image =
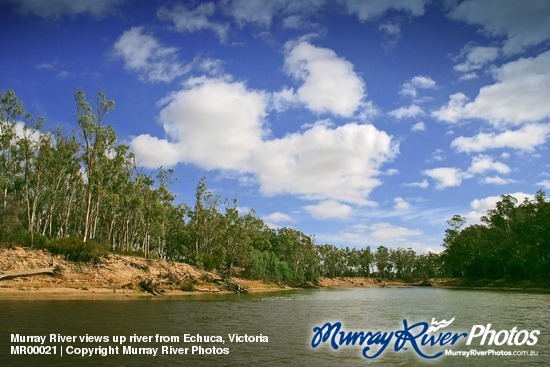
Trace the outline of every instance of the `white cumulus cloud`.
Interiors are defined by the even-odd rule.
[[[132,139],[130,145],[136,156],[139,165],[147,167],[172,166],[181,161],[180,153],[178,144],[173,144],[166,140],[151,136],[148,134],[142,134]]]
[[[469,173],[476,174],[480,174],[484,173],[488,171],[493,171],[502,174],[507,174],[511,171],[510,167],[505,164],[501,162],[495,161],[489,156],[483,155],[473,157],[471,166],[468,170]]]
[[[528,124],[516,130],[507,130],[501,133],[480,133],[472,137],[458,137],[452,141],[451,146],[459,152],[464,152],[468,153],[477,152],[482,152],[487,150],[507,148],[525,151],[532,151],[538,146],[544,144],[547,140],[550,133],[550,124],[541,124],[534,123]]]
[[[464,173],[457,168],[453,167],[442,167],[425,170],[424,169],[423,174],[428,176],[437,181],[436,189],[440,190],[448,187],[452,187],[461,185],[464,177]]]
[[[550,50],[535,57],[524,58],[505,64],[494,72],[495,83],[481,88],[477,97],[472,102],[462,93],[452,94],[448,104],[433,112],[432,116],[440,120],[453,123],[461,120],[474,118],[485,120],[496,127],[500,127],[512,125],[517,125],[527,122],[538,122],[550,117],[550,61]]]
[[[329,49],[315,46],[306,41],[295,44],[287,44],[287,52],[285,60],[285,71],[297,80],[304,83],[296,90],[296,98],[313,111],[318,113],[327,112],[342,116],[349,117],[360,107],[366,94],[366,88],[364,82],[355,72],[351,63],[343,58],[337,56],[335,52]]]
[[[261,92],[247,89],[243,83],[235,82],[231,83],[223,80],[215,79],[205,79],[190,88],[172,94],[168,99],[165,106],[160,113],[159,119],[171,140],[178,143],[178,148],[183,161],[193,163],[208,169],[225,169],[241,171],[248,171],[251,155],[262,145],[263,129],[263,120],[266,114],[267,102],[266,96]]]
[[[479,46],[471,47],[467,46],[465,50],[463,50],[462,55],[465,60],[461,63],[454,66],[454,69],[459,72],[466,73],[481,69],[483,67],[487,64],[497,59],[499,55],[499,49],[496,47],[487,47]]]
[[[430,77],[425,75],[417,75],[410,80],[406,82],[402,85],[399,94],[410,97],[417,97],[418,93],[418,89],[434,89],[437,87],[437,83]]]
[[[401,107],[397,109],[390,111],[389,114],[391,116],[398,119],[413,118],[420,115],[424,114],[424,113],[423,109],[419,106],[414,104],[413,105]]]
[[[184,89],[171,94],[165,99],[159,118],[166,135],[166,139],[160,139],[145,135],[138,136],[131,143],[141,164],[147,166],[172,165],[178,162],[191,163],[207,169],[229,170],[242,174],[252,175],[263,193],[272,195],[286,193],[314,200],[333,200],[363,205],[371,204],[368,197],[373,188],[379,185],[380,166],[394,158],[397,153],[397,146],[389,135],[371,125],[353,123],[337,126],[327,123],[312,124],[301,131],[278,138],[269,138],[265,122],[269,96],[265,92],[248,89],[244,83],[228,80],[203,78],[188,82]]]
[[[373,188],[381,184],[377,177],[380,173],[379,168],[381,164],[391,160],[397,152],[390,136],[370,125],[348,124],[332,128],[322,125],[316,125],[302,133],[290,134],[282,138],[265,141],[263,150],[254,155],[254,167],[263,191],[268,194],[283,193],[293,193],[305,197],[319,199],[331,199],[365,205],[370,203],[366,199]]]

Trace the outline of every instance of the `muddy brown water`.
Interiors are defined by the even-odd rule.
[[[301,290],[248,295],[228,295],[118,300],[0,300],[0,366],[301,366],[519,366],[550,366],[550,342],[548,321],[550,308],[550,294],[422,288],[356,288]],[[362,355],[366,345],[371,348],[366,354],[372,356],[382,345],[381,339],[366,339],[364,345],[339,345],[337,350],[330,346],[330,336],[316,348],[312,347],[315,327],[341,322],[343,331],[390,333],[405,329],[404,319],[408,326],[419,323],[418,328],[410,330],[411,335],[417,333],[423,323],[454,319],[451,325],[433,333],[470,334],[476,324],[476,333],[489,324],[497,339],[489,346],[490,332],[483,346],[479,336],[473,339],[470,345],[466,345],[467,337],[460,337],[454,345],[419,346],[419,351],[431,356],[446,350],[465,352],[475,350],[476,356],[444,355],[430,360],[419,356],[411,340],[397,348],[395,335],[383,352],[377,358],[367,359]],[[22,338],[45,336],[45,344]],[[55,347],[55,354],[46,355],[44,346]],[[123,353],[151,353],[151,348],[157,348],[157,355]],[[23,354],[19,344],[28,347],[25,352],[42,354]],[[157,334],[166,338],[162,341],[155,340]],[[93,356],[79,356],[78,353],[93,353]],[[510,353],[538,355],[505,355]],[[536,336],[528,334],[537,330]]]

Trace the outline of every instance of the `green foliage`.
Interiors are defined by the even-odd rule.
[[[194,292],[195,290],[195,284],[191,281],[182,281],[179,286],[180,290],[186,292]]]
[[[268,282],[283,283],[294,282],[296,278],[287,262],[282,261],[272,252],[267,252],[254,249],[251,252],[250,266],[246,268],[246,275],[251,278],[256,279],[260,279]]]
[[[144,254],[142,250],[140,249],[135,249],[133,248],[129,249],[125,249],[121,247],[118,247],[113,250],[111,249],[112,252],[121,255],[131,256],[140,257],[144,257]]]
[[[43,237],[39,237],[39,240],[34,245],[38,248],[46,249],[51,253],[57,255],[61,255],[67,260],[75,262],[90,262],[97,263],[101,257],[106,255],[109,249],[107,245],[103,245],[94,241],[84,244],[81,239],[77,238],[56,239],[51,241],[49,241]]]
[[[379,246],[374,256],[376,266],[378,270],[378,277],[385,278],[389,277],[391,271],[393,267],[390,257],[390,253],[389,249],[384,246]]]
[[[108,244],[112,251],[129,254],[139,253],[146,257],[158,255],[164,257],[175,248],[181,248],[185,231],[184,210],[173,203],[175,197],[167,189],[172,171],[159,168],[156,172],[156,178],[137,171],[133,156],[128,146],[118,143],[115,131],[106,121],[106,116],[114,107],[114,102],[108,100],[102,93],[98,93],[94,104],[89,104],[82,90],[75,93],[76,114],[75,119],[80,129],[77,134],[66,134],[59,130],[53,132],[43,129],[43,120],[29,115],[13,91],[0,92],[0,240],[32,246],[42,237],[50,239],[52,243],[78,240],[91,246],[72,246],[62,243],[60,252],[77,259],[93,258],[100,252],[95,243],[99,242]]]
[[[11,196],[7,198],[7,206],[0,205],[0,242],[11,242],[22,243],[22,240],[26,233],[23,220],[24,213],[21,207],[13,203],[15,200]]]
[[[427,280],[427,279],[441,277],[445,275],[445,269],[443,268],[440,255],[429,252],[429,253],[424,254],[417,256],[415,264],[415,277]]]
[[[236,199],[230,200],[215,194],[208,189],[205,177],[197,184],[194,205],[175,204],[175,195],[170,192],[173,170],[161,168],[145,171],[137,168],[129,146],[118,143],[116,132],[107,122],[108,113],[114,109],[114,103],[101,93],[96,94],[94,103],[89,103],[82,90],[75,93],[77,133],[67,134],[60,130],[48,131],[43,124],[43,120],[28,114],[13,91],[0,92],[0,240],[46,249],[74,261],[95,261],[108,251],[124,254],[189,262],[202,269],[217,270],[221,275],[230,277],[234,268],[253,278],[274,282],[301,284],[314,281],[321,276],[368,276],[376,270],[381,277],[399,277],[434,276],[442,273],[438,255],[419,257],[410,249],[389,249],[381,245],[374,254],[369,247],[362,249],[341,248],[330,245],[316,245],[312,237],[292,228],[270,229],[253,211],[241,213]],[[494,215],[489,220],[504,239],[510,228]],[[515,272],[526,271],[525,264],[516,257],[505,266]],[[471,261],[468,269],[487,269],[494,263]],[[452,243],[460,230],[459,219],[446,239]],[[533,228],[526,236],[539,232],[548,239],[547,226]],[[547,243],[541,242],[532,256],[548,253],[541,250]],[[507,214],[511,209],[509,203],[504,203],[498,211]],[[509,240],[507,250],[517,251]],[[498,247],[496,253],[507,251],[504,247]],[[463,248],[470,248],[471,244],[464,241]],[[447,264],[455,264],[450,256]],[[521,217],[529,217],[525,212]]]
[[[417,264],[417,256],[415,252],[411,248],[407,249],[399,248],[390,252],[390,259],[394,265],[396,277],[402,279],[409,281],[413,279],[413,273]]]
[[[445,266],[452,275],[474,279],[505,279],[509,281],[518,280],[550,280],[550,203],[543,191],[539,191],[533,200],[526,200],[519,204],[516,199],[508,195],[502,196],[496,205],[495,209],[489,210],[482,219],[483,225],[473,225],[462,228],[464,221],[451,220],[449,223],[452,228],[447,230],[444,242],[445,251],[442,256]],[[456,215],[453,219],[460,218]]]
[[[224,250],[221,248],[217,248],[211,253],[206,253],[198,255],[195,259],[194,263],[201,269],[209,270],[218,269],[222,268],[225,261]]]

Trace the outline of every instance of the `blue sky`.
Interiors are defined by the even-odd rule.
[[[316,242],[355,247],[411,247],[420,252],[439,251],[447,221],[454,213],[466,216],[472,224],[493,205],[501,194],[512,194],[520,200],[550,186],[550,163],[548,156],[550,126],[550,1],[513,1],[343,0],[265,1],[242,0],[202,1],[58,0],[4,0],[0,2],[0,90],[14,89],[29,112],[46,118],[48,129],[77,130],[73,93],[80,88],[91,98],[100,90],[116,102],[116,109],[108,117],[122,142],[132,147],[143,169],[161,166],[174,168],[176,181],[171,188],[180,201],[192,203],[198,178],[207,175],[209,188],[223,197],[237,198],[242,209],[252,209],[273,227],[291,226],[315,237]]]

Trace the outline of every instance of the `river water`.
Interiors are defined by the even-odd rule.
[[[31,301],[0,301],[0,366],[297,366],[425,366],[549,366],[550,362],[549,294],[419,288],[356,288],[288,291],[258,295],[200,296],[191,298],[160,297],[156,299],[131,300]],[[470,333],[473,326],[491,324],[490,329],[495,331],[508,330],[498,335],[503,339],[515,327],[519,334],[518,343],[529,332],[539,330],[536,345],[513,346],[480,345],[481,337],[475,338],[471,345],[466,345],[466,337],[459,338],[454,345],[420,347],[420,351],[430,355],[446,350],[487,352],[496,353],[536,353],[536,356],[454,356],[446,355],[433,359],[424,359],[415,352],[411,341],[398,351],[394,350],[395,338],[377,358],[367,359],[362,356],[363,346],[342,345],[337,351],[329,345],[330,340],[312,349],[313,328],[327,323],[341,322],[345,331],[391,332],[404,329],[404,319],[409,325],[420,322],[432,323],[432,318],[437,321],[455,319],[451,325],[434,333]],[[45,345],[57,346],[56,355],[15,355],[11,348],[18,345],[39,346],[39,343],[11,341],[12,333],[27,336],[46,336]],[[114,347],[119,345],[119,354],[104,356],[83,357],[66,354],[80,347]],[[108,336],[109,342],[48,342],[49,334],[60,334],[64,336]],[[268,336],[268,343],[232,343],[227,335],[234,334]],[[129,342],[129,337],[135,334],[141,336],[177,336],[181,342]],[[220,335],[225,343],[183,343],[184,334],[195,336]],[[159,347],[158,356],[121,354],[123,345],[140,348]],[[197,347],[225,349],[230,354],[191,354],[192,344]],[[190,347],[187,355],[160,355],[161,346],[177,348]],[[124,336],[128,339],[121,345],[113,341],[112,336]],[[379,347],[373,343],[370,355]]]

